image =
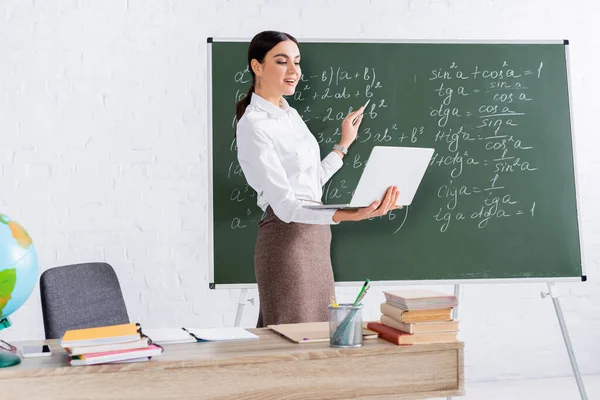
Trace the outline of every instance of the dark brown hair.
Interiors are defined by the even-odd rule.
[[[236,104],[236,120],[239,121],[242,117],[248,105],[250,104],[251,96],[255,89],[255,83],[256,79],[254,71],[252,69],[251,62],[254,58],[260,63],[262,63],[267,53],[278,44],[283,41],[290,40],[294,42],[299,46],[298,41],[291,35],[283,32],[273,31],[263,31],[254,36],[248,48],[248,67],[252,77],[252,83],[245,97]]]

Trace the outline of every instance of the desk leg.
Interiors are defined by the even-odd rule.
[[[542,299],[549,295],[551,296],[562,333],[568,354],[578,387],[581,399],[586,400],[588,399],[583,381],[580,373],[571,342],[560,304],[557,291],[554,283],[552,282],[547,284],[550,291],[546,293],[542,292]]]
[[[454,294],[457,299],[457,304],[458,302],[459,304],[460,294],[460,284],[455,284],[454,287]],[[454,319],[458,319],[458,304],[457,305],[452,311],[452,318]],[[446,398],[448,399],[446,400],[452,400],[452,397],[450,396]]]

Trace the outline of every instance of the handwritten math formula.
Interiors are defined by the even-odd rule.
[[[541,167],[532,156],[537,150],[532,139],[535,132],[523,131],[522,122],[539,101],[530,89],[544,79],[545,67],[542,61],[523,66],[507,59],[493,65],[487,63],[462,65],[458,60],[429,70],[419,70],[398,80],[370,65],[360,65],[350,68],[337,65],[330,65],[304,72],[294,95],[288,99],[311,130],[325,155],[341,137],[341,122],[347,115],[370,99],[357,139],[344,160],[344,166],[324,187],[323,203],[347,202],[356,186],[358,176],[367,163],[371,148],[377,145],[427,147],[436,148],[423,182],[432,177],[436,185],[418,188],[428,192],[416,197],[416,201],[424,197],[435,203],[434,212],[411,216],[409,210],[418,207],[414,204],[379,218],[386,221],[387,231],[392,235],[397,234],[411,217],[434,221],[440,234],[451,233],[456,226],[465,225],[484,230],[504,221],[536,217],[536,200],[522,194],[523,188],[511,186],[512,177],[519,175],[534,181]],[[230,225],[231,230],[254,228],[262,216],[256,204],[256,193],[246,184],[236,156],[236,144],[233,138],[229,144],[227,178],[236,182],[229,195],[229,201],[242,205],[244,211],[232,217]],[[234,109],[236,102],[243,98],[250,84],[251,76],[247,68],[241,68],[232,75],[236,90],[231,95],[231,128],[235,123]],[[403,102],[391,93],[402,91]],[[409,105],[412,111],[409,115],[404,111]],[[343,172],[349,169],[352,180]]]

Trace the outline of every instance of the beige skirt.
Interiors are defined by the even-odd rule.
[[[334,293],[334,281],[330,255],[331,237],[330,225],[321,225],[297,223],[283,223],[269,206],[265,216],[259,224],[254,258],[255,272],[259,291],[260,309],[257,327],[263,327],[274,324],[328,321],[328,306]]]

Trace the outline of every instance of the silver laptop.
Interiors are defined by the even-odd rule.
[[[410,205],[428,166],[434,152],[433,148],[398,147],[390,146],[374,146],[349,204],[310,204],[304,205],[305,208],[314,209],[338,209],[367,207],[375,201],[383,198],[388,187],[397,186],[399,190],[399,195],[396,205],[406,206]]]

